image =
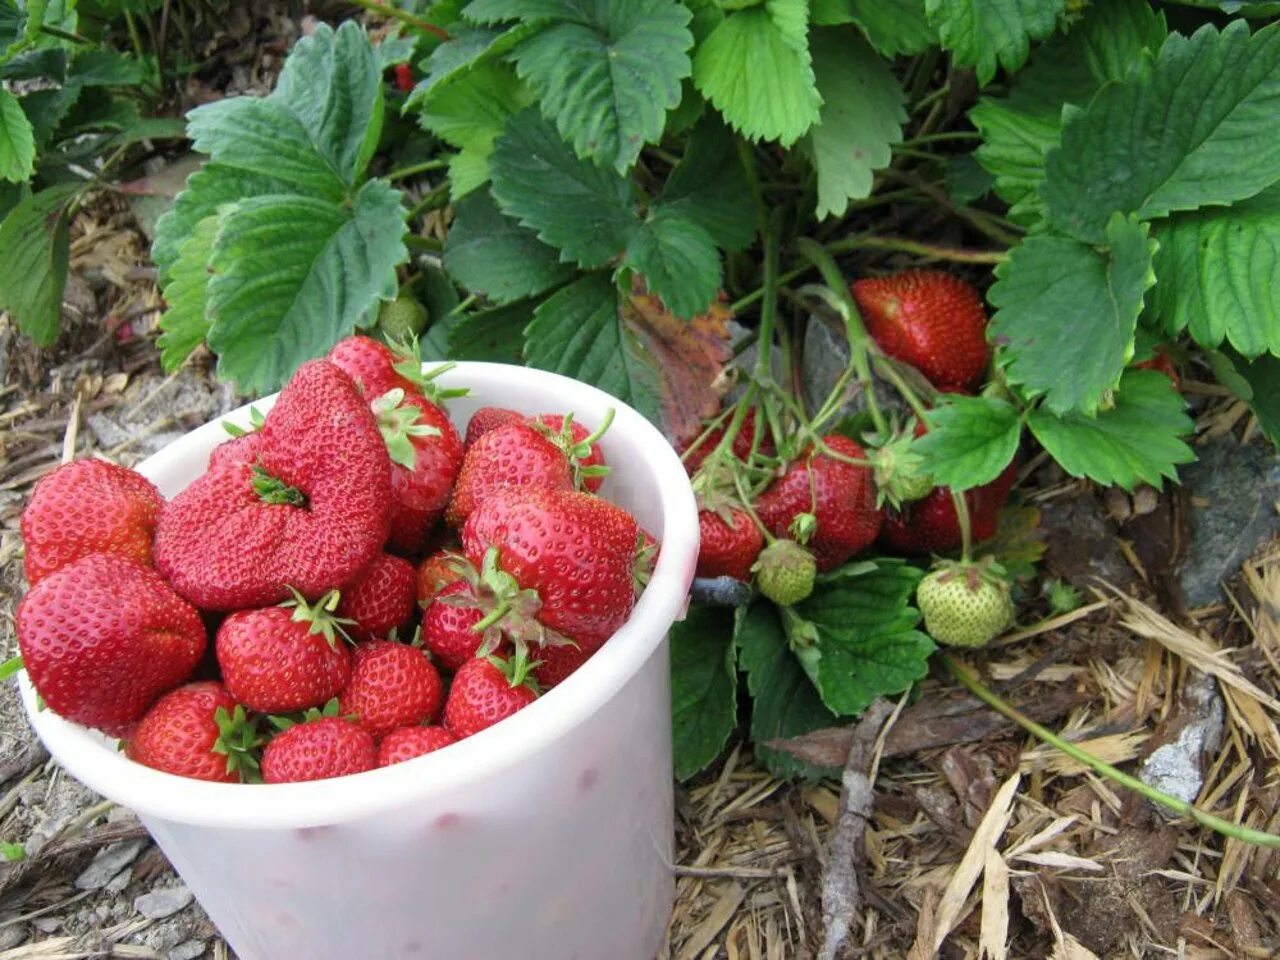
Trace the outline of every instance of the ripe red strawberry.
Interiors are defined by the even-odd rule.
[[[303,364],[281,393],[262,426],[255,464],[234,461],[203,474],[164,507],[156,531],[154,551],[157,566],[180,594],[205,610],[231,610],[262,606],[288,599],[290,585],[311,600],[354,581],[374,558],[387,540],[391,466],[374,416],[348,376],[327,361],[319,360]]]
[[[592,493],[597,492],[602,484],[607,470],[604,456],[598,445],[591,440],[594,432],[575,419],[556,414],[540,414],[530,419],[533,425],[547,430],[551,438],[566,453],[576,476],[580,478],[580,487]]]
[[[466,662],[475,657],[484,638],[483,634],[472,629],[485,615],[474,595],[472,586],[464,580],[457,580],[446,585],[425,609],[422,622],[422,638],[426,647],[446,670],[456,670]],[[459,605],[448,598],[464,600],[471,605]]]
[[[353,655],[350,679],[338,698],[340,715],[352,717],[377,739],[396,727],[410,726],[432,721],[439,711],[443,697],[443,684],[437,671],[422,648],[389,641],[375,640],[358,645]]]
[[[763,536],[749,515],[743,509],[726,507],[719,511],[705,509],[699,510],[700,543],[696,575],[700,577],[714,577],[727,576],[745,582],[751,581],[751,569],[764,545]]]
[[[914,556],[952,551],[961,545],[962,535],[950,488],[937,487],[921,500],[903,504],[900,510],[887,510],[879,541],[890,552],[906,556]],[[1017,473],[1016,464],[1010,464],[993,482],[965,492],[966,504],[970,517],[971,540],[976,544],[996,535],[999,513],[1007,499]]]
[[[473,735],[512,715],[535,700],[538,694],[529,684],[527,678],[528,663],[516,659],[506,660],[495,657],[473,658],[460,668],[454,678],[444,707],[444,725],[459,739]]]
[[[349,650],[337,634],[338,623],[329,611],[337,603],[331,594],[312,605],[298,600],[293,607],[281,606],[234,612],[225,619],[218,631],[215,643],[218,662],[229,694],[250,709],[265,713],[284,713],[320,706],[339,694],[349,679],[351,667]]]
[[[386,734],[379,743],[378,758],[378,767],[384,767],[430,753],[456,742],[458,738],[446,728],[439,726],[411,726],[395,729]]]
[[[416,556],[424,552],[431,532],[443,515],[463,461],[464,452],[461,439],[445,411],[418,393],[395,388],[372,402],[391,460],[391,488],[389,549],[410,556]]]
[[[813,553],[820,571],[829,571],[874,542],[883,518],[876,505],[876,498],[871,468],[847,463],[811,450],[787,466],[786,472],[757,499],[756,510],[763,523],[775,536],[784,539],[792,536],[791,525],[801,514],[811,514],[816,520],[816,528],[806,544]],[[850,459],[865,460],[867,455],[862,447],[846,437],[832,434],[822,439],[829,449]]]
[[[934,386],[943,391],[966,392],[980,384],[990,356],[985,334],[988,319],[978,294],[965,280],[940,270],[916,270],[879,278],[866,278],[853,282],[852,291],[868,333],[888,355],[916,367]]]
[[[497,490],[512,487],[536,487],[565,490],[573,489],[572,465],[561,449],[536,427],[520,422],[498,427],[483,434],[466,452],[446,513],[446,520],[454,528],[460,527],[481,502]]]
[[[28,583],[32,586],[59,568],[92,553],[108,553],[151,565],[153,532],[165,500],[153,484],[135,471],[98,459],[83,459],[64,464],[39,479],[21,515],[21,532],[25,547],[24,567]]]
[[[262,436],[258,429],[232,438],[218,445],[211,451],[207,470],[213,471],[237,464],[245,464],[252,466],[257,459],[261,445]]]
[[[419,564],[416,573],[416,593],[419,607],[425,610],[440,592],[447,586],[462,578],[461,565],[465,564],[465,560],[458,554],[445,550],[441,550],[431,554]]]
[[[595,651],[587,650],[571,644],[546,646],[534,652],[536,664],[530,672],[537,684],[539,689],[544,692],[559,684],[574,672],[592,656]]]
[[[482,435],[500,426],[522,422],[526,419],[524,415],[517,411],[499,407],[487,406],[479,409],[473,414],[467,426],[465,436],[465,446],[468,450]]]
[[[394,629],[403,638],[411,625],[416,608],[416,572],[412,564],[402,558],[388,554],[380,554],[351,586],[342,591],[340,600],[335,612],[338,617],[351,620],[346,630],[355,641],[362,641],[388,637]]]
[[[1146,360],[1133,364],[1134,369],[1147,369],[1154,370],[1164,373],[1175,390],[1180,390],[1181,386],[1179,374],[1175,362],[1162,344],[1156,347],[1154,355]]]
[[[700,443],[691,442],[683,448],[681,455],[686,471],[691,477],[695,474],[709,454],[714,451],[725,434],[728,422],[716,428]],[[747,413],[732,446],[732,452],[738,459],[744,461],[749,457],[757,428],[756,411],[752,408]],[[772,440],[767,434],[761,438],[760,452],[767,456],[772,456],[777,452]]]
[[[512,609],[508,617],[535,616],[539,624],[571,640],[589,652],[599,647],[626,621],[634,604],[633,567],[639,535],[635,519],[616,504],[582,492],[539,488],[510,488],[493,493],[472,512],[462,532],[464,552],[473,565],[484,571],[487,552],[497,550],[496,564],[523,591],[537,592],[537,611]],[[499,623],[509,633],[518,633]]]
[[[175,593],[155,570],[125,557],[97,553],[78,560],[43,578],[20,602],[16,618],[16,632],[23,661],[33,685],[50,709],[64,718],[119,736],[162,694],[178,685],[194,670],[206,647],[206,633],[199,612]]]
[[[362,727],[341,717],[330,716],[296,724],[275,736],[266,747],[261,764],[263,779],[268,783],[311,781],[349,775],[373,769],[377,766],[377,749],[373,737]]]
[[[410,393],[420,390],[420,382],[396,368],[405,362],[406,357],[384,344],[367,336],[355,335],[340,340],[330,351],[326,359],[348,374],[370,401],[393,389],[400,388]]]
[[[150,708],[133,732],[126,745],[127,756],[134,761],[171,774],[208,781],[234,783],[253,778],[259,766],[253,752],[258,743],[256,731],[234,699],[219,682],[204,681],[186,684],[164,695]]]
[[[405,93],[411,92],[414,87],[413,69],[411,65],[407,63],[399,63],[394,66],[393,70],[396,86],[399,91]]]

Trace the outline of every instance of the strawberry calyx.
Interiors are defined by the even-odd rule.
[[[257,718],[250,718],[242,705],[237,704],[232,713],[220,705],[213,716],[220,734],[211,749],[227,758],[226,769],[228,773],[235,774],[244,783],[261,783],[260,765],[256,752],[266,739],[257,730]]]
[[[788,531],[796,542],[802,545],[808,544],[817,531],[818,523],[815,513],[810,512],[803,512],[795,515],[788,527]]]
[[[291,621],[308,624],[308,633],[312,635],[322,634],[331,647],[336,647],[339,635],[349,643],[355,643],[343,627],[356,623],[354,619],[336,616],[334,612],[340,602],[340,591],[330,590],[314,603],[309,602],[301,593],[291,586],[287,586],[294,598],[281,603],[280,607],[293,608]]]
[[[222,426],[225,432],[234,439],[260,430],[266,418],[256,406],[251,406],[249,414],[250,427],[246,428],[226,420],[222,421]]]
[[[320,707],[310,707],[305,710],[289,714],[272,714],[267,717],[269,724],[279,732],[283,732],[295,726],[313,722],[323,719],[338,717],[353,723],[358,721],[358,717],[355,713],[341,714],[339,699],[335,696]]]
[[[405,401],[405,392],[403,388],[393,388],[372,401],[371,407],[392,462],[411,470],[415,468],[417,455],[412,440],[418,437],[437,437],[442,434],[438,428],[418,421],[421,415],[420,409],[414,405]]]
[[[561,450],[569,461],[572,473],[572,479],[575,489],[584,489],[586,479],[608,476],[611,468],[602,464],[585,464],[592,454],[592,447],[606,434],[617,412],[611,407],[606,410],[603,421],[598,428],[580,441],[576,440],[573,428],[573,412],[565,413],[559,429],[553,429],[538,418],[531,419],[530,424]]]
[[[413,335],[407,342],[400,340],[389,341],[388,345],[397,356],[397,360],[392,367],[395,372],[413,385],[429,400],[438,405],[449,399],[465,396],[469,393],[469,388],[443,388],[432,382],[438,377],[456,367],[456,363],[450,362],[439,365],[424,373],[419,359],[420,353],[417,336]]]
[[[643,593],[651,579],[655,568],[660,545],[656,540],[642,530],[637,532],[637,543],[632,565],[632,578],[635,594],[637,598]]]
[[[871,455],[878,509],[887,503],[896,510],[904,503],[924,499],[935,487],[932,477],[922,470],[923,458],[913,449],[914,437],[909,430],[890,438],[875,448]]]
[[[264,504],[272,505],[289,505],[303,507],[307,506],[307,498],[303,492],[269,473],[259,463],[252,466],[252,488]]]
[[[480,654],[502,674],[512,689],[524,686],[536,694],[540,694],[541,690],[531,671],[540,665],[541,661],[530,661],[524,653],[518,653],[513,656],[506,658],[492,654]]]

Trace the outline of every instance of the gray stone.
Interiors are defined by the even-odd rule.
[[[142,839],[135,839],[110,845],[101,850],[87,868],[76,878],[75,885],[78,890],[96,890],[104,887],[136,859],[146,845],[146,841]]]
[[[154,920],[162,919],[171,916],[186,907],[194,897],[185,884],[167,887],[158,887],[134,899],[134,909],[145,917]]]
[[[167,960],[195,960],[205,954],[206,944],[198,940],[187,940],[168,951]]]
[[[1195,672],[1183,688],[1182,707],[1192,718],[1179,732],[1176,739],[1157,748],[1143,762],[1139,772],[1139,778],[1150,786],[1190,803],[1199,795],[1204,781],[1203,762],[1218,751],[1223,736],[1225,709],[1216,681],[1203,673]],[[1173,816],[1161,806],[1160,812]]]
[[[842,377],[850,363],[850,352],[846,338],[832,330],[830,326],[815,316],[810,316],[806,329],[802,361],[803,391],[806,406],[811,415],[817,413]],[[891,385],[877,378],[875,384],[877,404],[886,415],[895,412],[904,420],[908,410],[905,402]],[[836,419],[862,412],[866,409],[866,395],[856,381],[851,381],[847,393]]]
[[[6,951],[22,944],[27,940],[27,932],[23,924],[15,924],[8,926],[0,927],[0,951]]]
[[[1197,607],[1225,599],[1220,585],[1280,529],[1280,517],[1275,506],[1280,499],[1280,460],[1271,444],[1258,442],[1242,447],[1233,436],[1217,438],[1197,450],[1200,460],[1182,469],[1183,485],[1191,496],[1209,501],[1207,506],[1190,510],[1190,551],[1178,576],[1187,605]]]
[[[130,867],[121,871],[106,884],[102,889],[107,893],[113,896],[121,894],[128,887],[132,880],[132,868]]]

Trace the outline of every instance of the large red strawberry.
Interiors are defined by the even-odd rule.
[[[339,711],[344,716],[350,716],[377,738],[397,727],[416,725],[433,720],[440,708],[443,697],[443,684],[437,671],[421,648],[394,642],[375,640],[358,645],[353,655],[350,679],[339,698]]]
[[[587,650],[572,644],[545,646],[534,652],[535,664],[530,673],[541,691],[546,691],[559,684],[578,669],[594,654],[595,650]]]
[[[150,708],[131,735],[126,746],[127,756],[134,761],[171,774],[208,781],[233,783],[252,779],[259,766],[253,752],[259,741],[253,724],[247,720],[243,709],[219,682],[203,681],[186,684],[164,695]]]
[[[37,692],[55,713],[76,722],[119,736],[137,721],[160,695],[180,684],[194,670],[206,647],[205,627],[198,611],[174,592],[155,570],[128,558],[106,554],[94,554],[75,561],[47,576],[26,594],[17,610],[16,631],[23,662]]]
[[[379,743],[378,756],[378,767],[384,767],[436,751],[457,741],[457,737],[445,727],[437,726],[411,726],[395,729],[386,734]]]
[[[815,518],[816,526],[807,542],[821,571],[831,570],[871,544],[879,531],[883,515],[877,508],[872,472],[869,467],[852,464],[811,449],[788,466],[785,473],[757,499],[756,510],[763,523],[775,536],[784,539],[795,535],[791,528],[797,517],[807,514]],[[832,434],[822,438],[827,448],[847,458],[865,461],[867,454],[861,446],[844,436]]]
[[[484,618],[485,613],[474,593],[472,584],[463,579],[446,584],[423,611],[422,636],[424,644],[440,664],[447,670],[456,670],[466,662],[475,657],[484,637],[483,633],[472,629]]]
[[[372,338],[361,335],[353,335],[338,341],[325,358],[350,376],[370,400],[398,387],[408,392],[418,391],[421,386],[420,373],[415,377],[411,358]],[[404,370],[405,360],[410,360],[410,366]]]
[[[354,581],[381,550],[387,538],[390,466],[385,446],[370,408],[347,375],[324,360],[306,362],[287,384],[262,425],[256,460],[251,465],[235,458],[199,477],[162,510],[154,542],[155,563],[179,593],[203,609],[231,610],[262,606],[288,599],[290,585],[311,600]]]
[[[510,616],[536,616],[537,623],[591,651],[603,644],[628,618],[634,603],[633,569],[640,532],[633,517],[616,504],[582,492],[539,488],[509,488],[494,492],[473,511],[462,531],[463,549],[469,561],[484,572],[495,565],[521,593],[519,598],[505,596],[499,580],[498,603],[512,600]],[[529,591],[536,593],[536,612],[523,603]]]
[[[482,435],[466,452],[446,513],[446,518],[451,526],[460,527],[481,502],[495,491],[508,488],[541,488],[569,490],[573,487],[572,466],[562,450],[539,429],[527,423],[521,422],[498,427]]]
[[[520,412],[506,408],[491,406],[486,406],[475,411],[468,423],[465,434],[465,447],[469,449],[480,437],[498,427],[513,423],[523,422],[526,418]]]
[[[903,504],[899,510],[887,510],[880,536],[880,543],[892,553],[909,556],[949,552],[962,544],[962,534],[951,490],[945,487],[937,487],[921,500]],[[993,482],[965,492],[966,504],[970,517],[971,542],[978,543],[996,536],[999,513],[1006,501],[1016,476],[1016,464],[1010,464]]]
[[[263,779],[268,783],[311,781],[349,775],[373,769],[377,766],[377,748],[373,737],[359,725],[341,717],[331,716],[311,720],[291,726],[273,738],[264,751],[261,763]]]
[[[253,710],[265,713],[284,713],[320,706],[339,694],[350,677],[350,654],[338,632],[339,624],[329,611],[337,603],[331,594],[312,605],[300,600],[292,606],[280,606],[233,612],[221,624],[214,643],[225,686],[236,700]]]
[[[416,571],[412,564],[402,558],[388,554],[380,554],[352,585],[341,592],[341,597],[335,612],[339,618],[352,621],[347,627],[347,631],[354,640],[361,641],[388,637],[394,629],[402,638],[411,625],[416,609]]]
[[[745,582],[751,581],[751,569],[764,545],[763,536],[745,509],[724,507],[718,511],[704,508],[699,511],[700,542],[696,572],[697,576],[710,578],[726,576]]]
[[[444,725],[459,739],[473,735],[512,715],[535,700],[538,694],[527,681],[528,663],[517,659],[506,660],[492,655],[486,658],[473,658],[460,668],[454,678],[444,707]]]
[[[575,486],[593,493],[598,491],[608,471],[602,451],[594,441],[597,434],[572,417],[556,414],[540,414],[529,420],[533,425],[547,431],[548,435],[565,453],[569,459],[575,479]]]
[[[82,459],[62,465],[39,479],[22,513],[20,525],[25,548],[24,565],[28,583],[33,586],[57,569],[92,553],[109,553],[150,565],[152,561],[152,536],[165,499],[148,479],[132,470],[98,459]]]
[[[699,444],[696,437],[682,450],[681,457],[688,475],[692,476],[697,472],[708,455],[713,452],[725,435],[728,426],[727,422],[713,430]],[[755,438],[757,427],[756,412],[754,408],[747,412],[732,445],[732,451],[735,457],[744,461],[749,457]],[[772,439],[766,434],[761,439],[758,450],[767,456],[773,456],[776,452]]]
[[[444,513],[463,461],[464,452],[461,439],[445,411],[419,393],[396,388],[373,400],[372,404],[392,462],[391,473],[390,530],[388,548],[399,553],[415,557],[425,552],[430,534]]]
[[[853,282],[852,291],[867,331],[885,353],[917,368],[932,384],[944,391],[966,392],[979,384],[988,364],[989,348],[986,339],[987,316],[977,292],[961,278],[938,270],[915,270],[878,278],[865,278]]]

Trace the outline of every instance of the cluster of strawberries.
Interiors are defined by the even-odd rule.
[[[409,355],[356,335],[298,369],[265,417],[212,451],[206,471],[169,502],[139,473],[96,459],[74,461],[41,478],[21,517],[29,591],[18,608],[17,632],[25,669],[44,704],[61,716],[123,739],[129,758],[168,773],[218,782],[314,780],[356,773],[438,750],[507,718],[576,670],[626,621],[655,561],[657,545],[624,509],[596,495],[606,469],[595,435],[567,414],[528,417],[507,409],[482,408],[461,436],[442,406],[456,391],[440,390]]]
[[[763,594],[780,603],[796,603],[811,591],[815,572],[831,570],[874,544],[890,554],[912,557],[951,551],[962,543],[961,525],[952,491],[913,470],[909,441],[927,430],[923,423],[877,439],[872,449],[840,433],[828,433],[771,468],[771,481],[753,497],[741,482],[727,482],[748,461],[770,462],[780,457],[772,436],[757,423],[756,411],[750,408],[741,421],[727,460],[707,464],[726,433],[724,424],[697,439],[682,457],[699,493],[701,545],[698,576],[755,580]],[[858,280],[851,288],[868,334],[884,354],[913,367],[939,392],[971,393],[981,382],[989,361],[985,311],[977,292],[960,278],[940,271],[912,271],[882,278]],[[974,543],[994,536],[998,517],[1016,477],[1012,463],[995,481],[964,493]]]

